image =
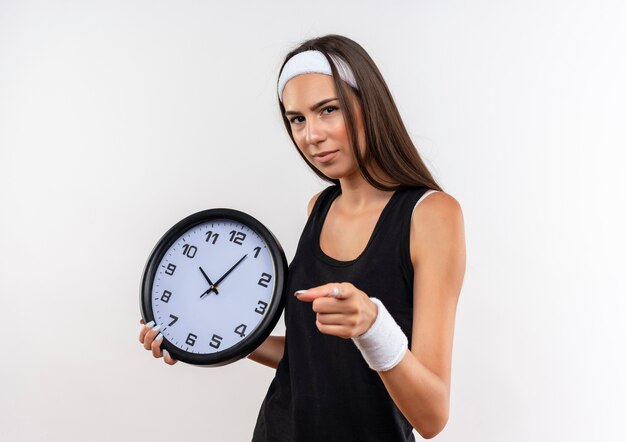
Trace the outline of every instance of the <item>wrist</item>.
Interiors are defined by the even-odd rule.
[[[375,318],[369,329],[364,334],[351,338],[355,344],[359,349],[370,368],[376,371],[387,371],[394,367],[401,361],[408,347],[408,339],[397,323],[387,310],[382,302],[376,298],[369,298],[377,307],[377,313]]]
[[[367,323],[368,324],[366,330],[362,333],[360,335],[356,336],[357,338],[365,335],[372,330],[372,328],[376,322],[376,320],[378,316],[378,305],[376,302],[372,301],[372,298],[369,298],[369,302],[370,306],[368,317],[369,317]]]

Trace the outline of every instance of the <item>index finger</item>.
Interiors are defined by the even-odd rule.
[[[306,290],[299,290],[294,293],[298,300],[306,302],[311,302],[315,299],[322,297],[328,297],[328,296],[341,299],[343,295],[343,292],[339,284],[329,284],[317,287]]]

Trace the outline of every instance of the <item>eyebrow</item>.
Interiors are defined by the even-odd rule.
[[[313,111],[325,104],[332,101],[339,99],[335,97],[331,98],[329,98],[322,100],[319,102],[310,107],[310,110]],[[294,115],[300,114],[300,112],[294,111],[286,111],[284,115],[286,116],[290,115]]]

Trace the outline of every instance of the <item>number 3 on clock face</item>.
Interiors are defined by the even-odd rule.
[[[145,322],[153,320],[160,326],[164,339],[162,344],[176,359],[196,365],[217,366],[228,364],[248,355],[269,336],[284,308],[284,288],[287,270],[285,255],[278,241],[266,227],[248,214],[232,209],[210,209],[187,217],[170,229],[159,241],[148,259],[142,280],[141,308]]]

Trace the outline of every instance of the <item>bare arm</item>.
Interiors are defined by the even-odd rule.
[[[379,373],[391,397],[404,415],[424,438],[430,439],[443,430],[448,420],[449,410],[451,370],[451,358],[456,308],[465,271],[465,243],[462,211],[456,200],[446,194],[436,192],[416,208],[412,223],[411,242],[412,259],[415,271],[414,280],[414,312],[412,336],[412,347],[397,366],[388,371]]]
[[[284,336],[275,336],[271,335],[253,352],[247,356],[247,358],[263,365],[276,369],[284,354],[285,338]],[[318,193],[312,197],[308,205],[307,211],[307,215],[310,215],[313,206],[319,194]]]
[[[247,356],[247,358],[266,366],[276,369],[284,353],[285,336],[269,336],[254,352]]]

